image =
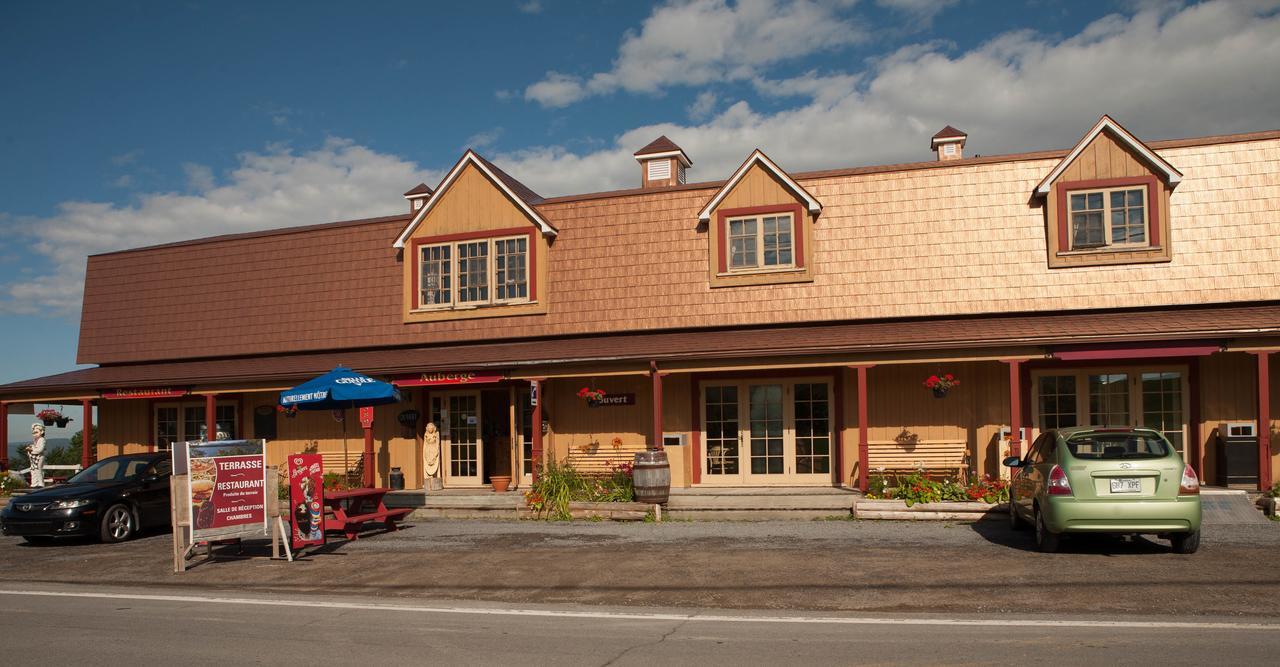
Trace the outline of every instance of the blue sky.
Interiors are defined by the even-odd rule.
[[[1280,16],[1275,2],[989,2],[977,0],[848,0],[642,3],[523,1],[462,3],[0,2],[0,340],[6,353],[0,383],[74,368],[82,270],[86,254],[214,234],[395,213],[405,208],[400,193],[422,180],[434,185],[466,146],[473,146],[545,196],[635,186],[639,171],[629,154],[663,132],[682,145],[695,160],[691,180],[721,179],[757,145],[790,170],[928,159],[928,136],[948,122],[970,133],[968,151],[986,154],[1069,146],[1103,113],[1110,113],[1146,140],[1276,128],[1280,121]]]

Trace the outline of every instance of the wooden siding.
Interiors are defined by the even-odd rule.
[[[148,452],[153,438],[151,434],[151,402],[127,400],[107,401],[99,402],[97,422],[95,432],[96,458],[104,458],[110,456]]]
[[[1223,422],[1237,421],[1256,422],[1258,417],[1257,384],[1257,356],[1247,353],[1234,352],[1216,354],[1202,358],[1200,367],[1201,397],[1201,440],[1204,454],[1203,465],[1204,483],[1215,484],[1219,483],[1217,428]],[[1280,353],[1271,355],[1271,410],[1272,471],[1280,468],[1280,400],[1280,374],[1277,370]]]
[[[547,314],[508,318],[404,324],[403,273],[391,246],[404,220],[99,256],[89,259],[80,360],[87,363],[269,353],[665,329],[867,319],[1257,301],[1274,299],[1280,279],[1280,139],[1165,148],[1158,152],[1185,174],[1170,201],[1170,241],[1177,250],[1169,263],[1048,269],[1044,211],[1030,203],[1033,187],[1057,164],[1057,158],[942,166],[926,169],[806,178],[800,182],[826,206],[813,232],[813,282],[708,289],[708,232],[697,228],[697,214],[715,188],[666,190],[634,195],[541,204],[538,209],[562,232],[552,245],[547,286],[552,304]],[[205,322],[198,332],[182,325],[212,311],[237,315]],[[359,266],[353,274],[316,275],[315,265]],[[315,303],[325,303],[326,326],[315,326]]]

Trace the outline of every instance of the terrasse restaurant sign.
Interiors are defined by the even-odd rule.
[[[109,400],[139,399],[172,398],[185,396],[190,393],[189,389],[183,388],[159,387],[149,387],[145,388],[118,388],[101,392],[101,398]]]
[[[507,375],[503,373],[487,373],[472,371],[429,371],[420,374],[401,376],[392,380],[395,385],[404,387],[421,386],[442,386],[496,383],[507,379]]]

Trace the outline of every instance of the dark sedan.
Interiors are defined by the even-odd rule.
[[[170,525],[170,507],[169,484],[172,463],[167,453],[116,456],[101,460],[71,478],[65,483],[13,497],[0,514],[0,528],[4,535],[21,536],[30,543],[46,543],[63,536],[96,536],[104,542],[118,542],[129,539],[143,528]]]

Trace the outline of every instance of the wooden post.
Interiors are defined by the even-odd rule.
[[[216,396],[213,394],[205,394],[205,400],[206,404],[205,408],[206,434],[206,441],[211,442],[217,440],[216,409]]]
[[[1021,399],[1021,375],[1020,370],[1021,360],[1005,360],[1009,367],[1011,439],[1010,456],[1021,456],[1021,451],[1022,414]]]
[[[837,486],[844,486],[845,480],[843,473],[844,415],[844,378],[845,374],[843,369],[837,369],[833,377],[833,391],[834,409],[832,413],[834,430],[832,441],[834,445],[831,453],[833,466],[836,475],[835,480]]]
[[[1201,357],[1195,357],[1190,360],[1188,384],[1189,392],[1189,436],[1191,441],[1185,445],[1186,454],[1189,459],[1198,478],[1203,482],[1204,478],[1203,463],[1204,458],[1200,408],[1201,403],[1200,382],[1200,373]]]
[[[543,460],[542,406],[545,400],[543,393],[543,380],[535,379],[531,381],[531,390],[538,400],[533,408],[532,421],[531,426],[533,430],[532,453],[533,462],[532,471],[532,480],[537,483],[539,475],[539,470]]]
[[[662,377],[658,371],[656,361],[650,361],[650,368],[652,391],[653,413],[652,439],[649,450],[663,450]]]
[[[370,407],[360,408],[360,419],[364,436],[363,459],[363,481],[365,487],[373,487],[375,483],[375,473],[374,469],[375,463],[374,452],[373,413],[374,409]]]
[[[94,436],[93,407],[92,401],[86,399],[81,400],[83,415],[82,440],[82,450],[81,463],[82,469],[88,468],[96,457],[91,455],[95,441]]]
[[[4,446],[0,447],[0,472],[4,472],[8,470],[9,463],[8,456],[8,441],[9,425],[8,404],[0,401],[0,431],[3,435],[3,440]]]
[[[1266,490],[1272,485],[1272,477],[1270,447],[1271,433],[1269,351],[1260,351],[1255,353],[1257,357],[1257,391],[1259,482],[1259,490]]]
[[[858,447],[858,462],[859,466],[858,481],[859,489],[865,493],[869,487],[868,475],[869,459],[869,447],[868,424],[869,417],[868,398],[868,386],[867,375],[868,365],[860,365],[855,367],[857,372],[859,436]]]
[[[518,395],[514,385],[510,385],[509,390],[509,402],[508,419],[510,454],[510,472],[512,479],[512,488],[518,487],[521,479],[520,459],[522,455],[522,445],[517,424],[517,405]]]

